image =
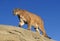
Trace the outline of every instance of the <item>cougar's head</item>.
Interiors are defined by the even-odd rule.
[[[13,15],[19,15],[21,10],[19,8],[15,8],[13,11]]]

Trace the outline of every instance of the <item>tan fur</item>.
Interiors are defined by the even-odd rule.
[[[25,10],[23,10],[16,8],[18,9],[14,9],[13,13],[15,13],[13,14],[19,16],[20,20],[19,25],[22,26],[24,25],[24,21],[27,22],[28,28],[28,30],[30,30],[32,25],[33,26],[35,27],[37,32],[39,32],[38,27],[42,32],[43,36],[47,37],[47,35],[44,28],[44,24],[42,19],[38,16],[32,13]]]

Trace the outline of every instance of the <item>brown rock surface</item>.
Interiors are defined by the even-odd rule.
[[[37,34],[38,33],[34,32],[21,28],[13,26],[4,25],[0,25],[0,41],[54,41],[51,39],[49,39]]]

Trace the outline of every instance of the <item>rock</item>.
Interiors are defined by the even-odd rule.
[[[33,32],[29,30],[24,29],[19,27],[12,26],[4,25],[0,25],[0,41],[55,41],[53,39],[49,39],[44,37],[43,36],[38,34],[37,32]]]

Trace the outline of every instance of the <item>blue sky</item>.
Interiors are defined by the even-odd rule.
[[[25,10],[29,10],[28,11],[36,14],[40,16],[44,21],[44,26],[47,33],[51,38],[56,40],[59,41],[60,41],[60,1],[58,0],[0,0],[0,24],[9,25],[18,26],[18,21],[19,23],[17,16],[13,16],[12,10],[15,8],[20,8]]]

